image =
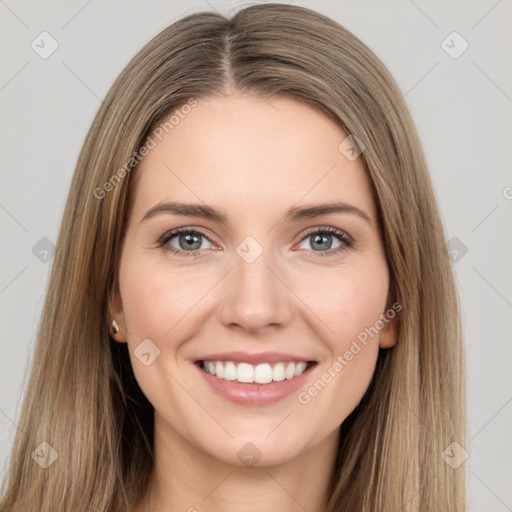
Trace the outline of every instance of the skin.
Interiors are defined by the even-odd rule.
[[[155,409],[155,468],[147,497],[138,505],[137,511],[180,510],[251,511],[256,502],[268,512],[320,511],[327,501],[327,488],[334,466],[340,425],[361,400],[372,378],[379,348],[390,348],[396,341],[395,323],[390,321],[308,404],[299,403],[296,392],[274,404],[252,407],[231,403],[214,392],[192,364],[200,355],[237,350],[249,352],[279,351],[304,356],[318,362],[303,389],[307,389],[350,348],[352,341],[389,309],[389,276],[375,205],[362,157],[350,162],[337,148],[348,135],[336,124],[308,106],[282,97],[269,100],[237,94],[223,98],[200,98],[196,107],[148,153],[138,168],[134,201],[122,247],[119,275],[120,288],[111,305],[112,314],[121,329],[114,339],[127,343],[137,382]],[[227,225],[208,219],[162,213],[141,223],[144,212],[161,201],[204,203],[224,212],[229,219]],[[165,233],[184,226],[204,231],[199,257],[182,257],[166,252],[156,244]],[[372,223],[350,213],[335,213],[292,222],[282,221],[285,210],[294,206],[308,206],[341,200],[365,211]],[[327,232],[330,255],[324,257],[307,232],[319,227],[334,227],[348,234],[355,244],[341,252],[331,253],[344,242]],[[249,235],[264,249],[252,264],[240,257],[235,248]],[[160,355],[148,366],[143,365],[133,352],[145,338],[160,349]],[[262,456],[255,467],[246,467],[236,454],[250,441]],[[183,251],[190,251],[177,235],[166,244]]]

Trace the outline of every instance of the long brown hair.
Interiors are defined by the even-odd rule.
[[[39,512],[101,510],[130,510],[144,493],[153,465],[153,410],[134,378],[126,345],[113,342],[108,331],[110,298],[118,285],[118,262],[141,146],[161,117],[193,100],[239,92],[265,97],[282,96],[311,105],[364,144],[363,157],[375,197],[390,274],[391,294],[402,305],[396,346],[380,351],[374,377],[362,401],[341,426],[340,446],[327,511],[423,511],[465,511],[465,465],[454,468],[441,455],[453,441],[465,445],[465,378],[461,327],[452,267],[445,248],[445,235],[420,141],[397,85],[377,56],[348,30],[328,18],[309,9],[281,4],[264,4],[243,8],[230,19],[214,12],[191,14],[168,27],[142,48],[121,73],[106,96],[90,128],[77,163],[63,217],[36,344],[34,358],[0,504],[2,512]],[[39,456],[46,464],[35,463]]]

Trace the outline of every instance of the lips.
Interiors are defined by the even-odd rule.
[[[254,365],[264,363],[293,362],[306,362],[315,361],[311,358],[303,357],[287,353],[277,352],[247,353],[249,352],[234,351],[234,352],[215,353],[199,357],[195,361],[196,363],[200,361],[232,361],[238,363],[243,362]]]
[[[244,405],[263,405],[281,400],[295,391],[304,384],[317,362],[306,357],[291,354],[274,352],[258,353],[230,352],[206,355],[194,361],[194,365],[213,391],[229,401]]]

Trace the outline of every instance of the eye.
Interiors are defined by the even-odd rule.
[[[210,248],[203,246],[203,241],[208,239],[205,234],[200,231],[185,227],[186,228],[179,228],[167,233],[159,240],[158,245],[160,247],[167,252],[185,257],[196,256],[200,256],[200,250]],[[176,245],[170,245],[170,241],[175,242]]]
[[[351,247],[352,247],[353,243],[350,237],[342,231],[331,227],[321,227],[309,232],[301,241],[301,243],[310,240],[309,244],[312,251],[311,257],[330,256],[346,250]],[[339,244],[332,249],[333,239],[334,238],[338,240]]]

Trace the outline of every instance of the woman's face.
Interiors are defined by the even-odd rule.
[[[338,148],[348,135],[334,123],[306,105],[282,97],[266,101],[253,96],[233,96],[225,99],[201,98],[163,130],[159,130],[139,167],[133,205],[122,249],[119,277],[120,289],[113,303],[113,315],[121,329],[115,339],[128,342],[131,362],[138,383],[155,410],[155,436],[179,440],[189,448],[235,465],[271,465],[286,462],[335,439],[340,425],[358,404],[370,383],[380,347],[385,349],[395,344],[394,322],[389,322],[389,277],[375,206],[362,159]],[[334,203],[347,205],[323,211],[322,206]],[[178,229],[188,232],[167,234]]]

